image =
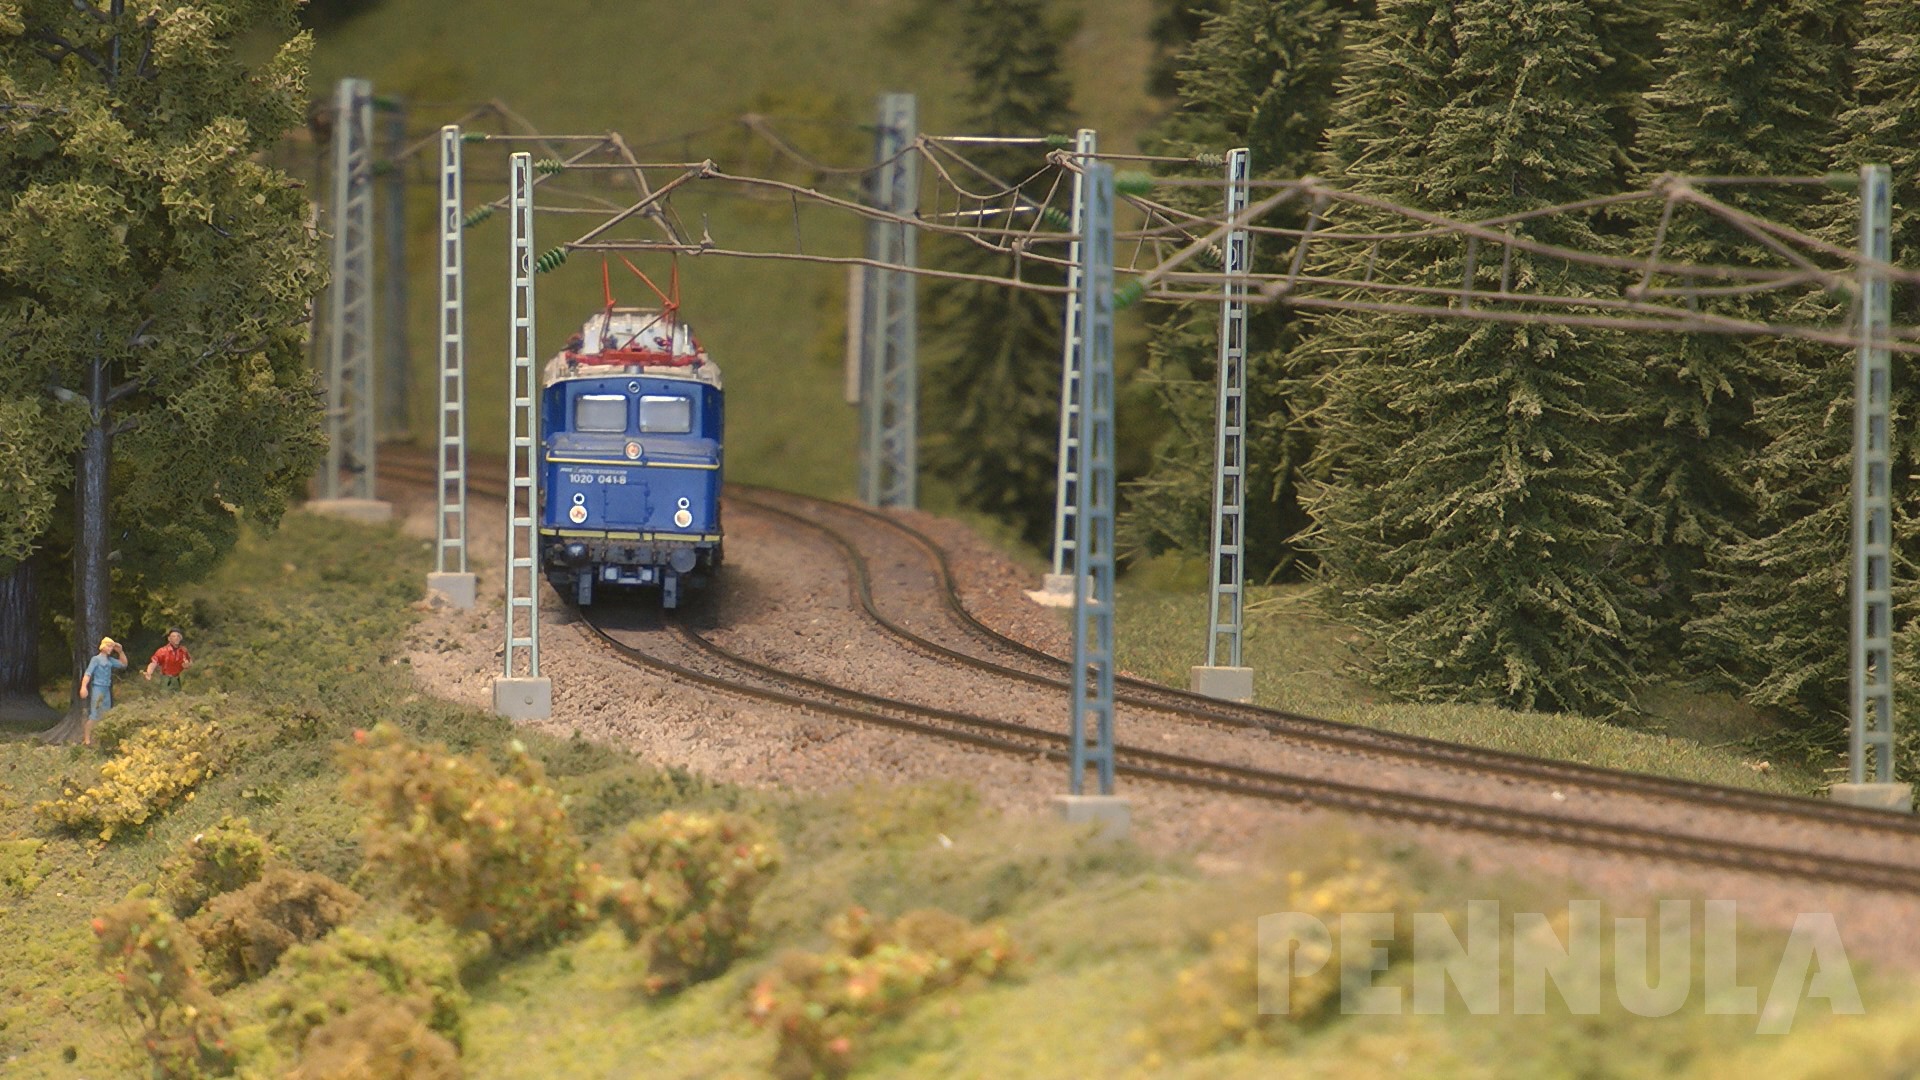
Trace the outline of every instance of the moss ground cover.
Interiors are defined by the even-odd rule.
[[[1642,695],[1639,712],[1610,722],[1570,714],[1526,713],[1490,706],[1399,702],[1353,677],[1361,637],[1319,613],[1306,595],[1307,585],[1249,587],[1242,662],[1253,668],[1257,703],[1345,722],[1522,754],[1783,793],[1815,794],[1831,779],[1820,771],[1829,762],[1773,759],[1758,747],[1772,726],[1766,717],[1723,696],[1663,684]],[[1191,667],[1205,663],[1208,600],[1204,567],[1166,560],[1120,582],[1116,602],[1116,660],[1124,671],[1172,685],[1186,687]]]

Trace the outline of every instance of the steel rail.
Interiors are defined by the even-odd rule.
[[[1378,789],[1116,744],[1116,770],[1134,778],[1318,809],[1334,809],[1397,821],[1648,858],[1893,891],[1920,889],[1920,867],[1670,833],[1634,825],[1585,821],[1434,796]],[[623,640],[582,611],[582,623],[594,638],[631,663],[650,667],[719,692],[883,726],[1019,756],[1066,760],[1068,739],[1066,733],[912,703],[842,687],[760,663],[718,645],[678,621],[662,621],[671,636],[733,670],[728,675],[701,670],[656,655]],[[741,673],[763,681],[800,687],[804,693],[750,684]]]
[[[1643,795],[1782,816],[1805,822],[1839,824],[1905,838],[1920,837],[1920,821],[1875,809],[1523,755],[1343,723],[1288,711],[1232,703],[1129,676],[1116,676],[1118,701],[1239,728],[1249,727],[1327,747],[1394,756],[1419,763],[1531,781]],[[890,632],[944,658],[985,668],[1005,677],[1054,688],[1066,688],[1067,662],[986,626],[965,609],[944,551],[936,542],[903,521],[870,508],[737,483],[728,485],[734,499],[826,531],[844,551],[855,551],[853,543],[816,520],[769,505],[766,496],[786,498],[857,516],[901,533],[936,564],[944,605],[963,630],[995,648],[1010,651],[1060,674],[1056,676],[1011,667],[934,642],[883,617],[872,607],[870,586],[861,584],[861,598],[870,615]]]

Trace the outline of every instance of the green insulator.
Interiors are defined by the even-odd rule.
[[[1824,185],[1833,189],[1845,191],[1856,191],[1860,186],[1860,175],[1856,172],[1834,172],[1825,175]]]
[[[1114,183],[1116,193],[1120,194],[1140,196],[1148,194],[1154,186],[1155,180],[1153,176],[1143,172],[1131,171],[1126,173],[1116,175]]]
[[[1224,167],[1226,160],[1225,155],[1216,153],[1201,153],[1194,156],[1193,161],[1197,164],[1217,168]]]
[[[463,220],[463,227],[472,228],[492,217],[495,213],[495,208],[489,205],[485,205],[475,209],[466,214]]]
[[[461,142],[475,143],[487,141],[489,137],[487,133],[483,132],[464,132],[461,136]]]
[[[1197,252],[1195,258],[1204,268],[1216,270],[1224,267],[1224,259],[1220,248],[1216,245],[1210,245]]]
[[[566,168],[565,164],[557,159],[547,158],[533,162],[533,167],[536,172],[547,175],[557,174]]]
[[[1127,280],[1114,289],[1114,305],[1116,310],[1128,308],[1141,299],[1147,291],[1145,283],[1136,278]]]
[[[382,177],[392,175],[399,171],[397,166],[393,161],[374,161],[371,170],[373,175]]]
[[[1075,146],[1075,139],[1063,134],[1050,134],[1045,137],[1044,143],[1047,148],[1054,150],[1066,149]]]
[[[536,272],[544,273],[552,271],[561,265],[567,260],[569,252],[565,247],[556,247],[540,255],[536,261]]]
[[[1067,214],[1052,206],[1045,206],[1040,213],[1040,220],[1043,225],[1063,231],[1071,231],[1071,221]]]

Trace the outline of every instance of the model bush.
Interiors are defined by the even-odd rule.
[[[142,825],[178,801],[191,800],[194,787],[214,772],[220,729],[215,723],[178,719],[137,730],[121,744],[119,753],[102,764],[91,782],[64,778],[61,797],[35,805],[35,812],[47,825],[77,832],[94,832],[102,842],[110,842],[117,834]]]
[[[772,1071],[784,1080],[845,1076],[856,1062],[868,1034],[880,1023],[902,1016],[927,997],[965,982],[991,979],[1005,975],[1016,954],[1004,929],[975,926],[951,914],[930,910],[912,911],[891,922],[876,920],[863,909],[855,907],[827,924],[834,947],[823,953],[788,953],[750,990],[748,1015],[757,1023],[774,1028],[779,1040]]]
[[[614,884],[603,900],[603,908],[632,942],[645,942],[648,952],[646,987],[651,994],[671,991],[722,972],[747,945],[751,906],[781,864],[778,847],[757,822],[740,815],[669,812],[633,825],[619,839],[619,849],[630,878]]]
[[[130,898],[101,913],[91,924],[97,940],[97,960],[118,984],[122,999],[141,1025],[140,1041],[151,1060],[155,1076],[168,1080],[180,1080],[228,1074],[234,1061],[227,1039],[229,1025],[223,1011],[198,974],[199,949],[193,935],[154,898]]]
[[[510,951],[557,938],[590,920],[594,913],[590,883],[581,860],[581,844],[568,821],[559,795],[547,784],[539,766],[515,740],[504,775],[482,759],[417,745],[384,724],[371,732],[358,731],[345,755],[349,771],[345,790],[368,811],[366,853],[368,861],[392,876],[412,911],[439,917],[458,931],[483,933],[497,949]]]
[[[354,916],[363,900],[349,888],[322,875],[306,871],[276,868],[243,889],[217,896],[186,925],[201,944],[208,981],[217,992],[253,980],[271,970],[285,951],[297,944],[315,941]]]
[[[1405,913],[1412,905],[1412,894],[1403,881],[1356,858],[1322,872],[1292,870],[1285,880],[1286,911],[1309,917],[1328,931],[1324,941],[1303,933],[1295,959],[1276,946],[1264,957],[1253,919],[1210,934],[1206,956],[1178,973],[1174,986],[1155,1010],[1138,1040],[1146,1044],[1149,1068],[1158,1068],[1163,1058],[1199,1056],[1240,1046],[1283,1045],[1304,1029],[1323,1021],[1338,1007],[1344,965],[1371,963],[1371,949],[1341,950],[1341,915],[1345,913]],[[1373,940],[1386,951],[1389,964],[1409,955],[1411,919],[1395,917],[1393,938]],[[1283,1001],[1285,1009],[1262,1010]],[[1284,999],[1276,980],[1285,980]]]
[[[246,818],[234,818],[228,813],[216,825],[194,836],[171,855],[162,866],[159,892],[171,905],[175,915],[185,918],[196,913],[216,896],[248,886],[260,878],[269,854],[269,844],[254,831]]]
[[[366,1004],[317,1028],[307,1037],[298,1066],[287,1074],[287,1080],[457,1080],[463,1075],[457,1049],[445,1038],[431,1029],[412,1008],[388,1003]]]
[[[365,1006],[404,1008],[457,1048],[464,1045],[464,1018],[469,999],[460,982],[458,949],[453,932],[441,923],[421,923],[402,917],[386,919],[371,929],[344,926],[318,942],[291,947],[279,962],[285,981],[264,1006],[275,1040],[296,1053],[312,1032]]]

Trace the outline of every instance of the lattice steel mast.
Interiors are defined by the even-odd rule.
[[[511,374],[509,382],[509,473],[505,567],[506,592],[504,665],[502,677],[495,682],[495,711],[515,718],[546,717],[551,712],[551,687],[539,668],[539,576],[538,561],[539,471],[542,456],[539,409],[540,375],[533,362],[536,348],[533,229],[534,172],[530,153],[518,152],[510,158],[510,322]]]
[[[1206,671],[1195,671],[1194,688],[1201,692],[1243,701],[1252,699],[1251,672],[1241,666],[1244,611],[1244,563],[1245,457],[1248,313],[1246,276],[1250,269],[1250,233],[1244,224],[1229,228],[1222,247],[1225,298],[1221,301],[1217,364],[1216,436],[1210,560],[1211,571]],[[1250,154],[1242,147],[1227,154],[1225,216],[1229,224],[1239,221],[1249,204]]]
[[[439,261],[438,442],[437,462],[436,571],[429,579],[429,587],[446,595],[457,606],[470,609],[476,600],[474,575],[468,569],[466,403],[464,319],[463,160],[461,130],[456,124],[441,128],[440,153]]]
[[[332,278],[327,298],[328,318],[326,373],[328,395],[325,428],[329,446],[320,486],[323,499],[373,499],[375,463],[375,423],[373,393],[372,92],[367,79],[342,79],[335,95],[331,188],[332,231]]]
[[[869,258],[901,269],[869,268],[864,299],[862,425],[861,500],[875,507],[913,507],[916,503],[917,449],[917,406],[915,281],[911,270],[917,263],[917,230],[909,223],[918,205],[918,157],[911,148],[917,133],[916,98],[908,93],[882,96],[876,144],[874,204],[894,216],[894,221],[871,221],[868,232]]]
[[[1893,784],[1894,739],[1892,640],[1890,449],[1891,418],[1890,289],[1886,268],[1890,260],[1890,180],[1887,166],[1871,165],[1861,168],[1861,255],[1857,309],[1860,339],[1856,365],[1853,468],[1852,602],[1850,646],[1850,777],[1853,784]]]
[[[1074,155],[1081,168],[1073,171],[1070,228],[1073,238],[1069,243],[1063,335],[1062,365],[1052,572],[1043,579],[1042,597],[1070,598],[1075,592],[1070,576],[1078,530],[1078,492],[1080,477],[1080,447],[1079,420],[1082,386],[1081,354],[1085,319],[1081,291],[1084,275],[1082,250],[1085,233],[1085,166],[1097,151],[1097,131],[1083,128],[1076,133]]]
[[[1087,200],[1081,302],[1086,321],[1082,347],[1083,402],[1077,423],[1084,470],[1075,500],[1080,530],[1073,566],[1075,601],[1071,730],[1070,793],[1083,795],[1084,775],[1089,766],[1097,770],[1100,795],[1112,796],[1114,783],[1113,609],[1114,589],[1114,373],[1113,170],[1109,164],[1093,162],[1085,170]],[[1093,743],[1087,743],[1087,727],[1093,728]]]

